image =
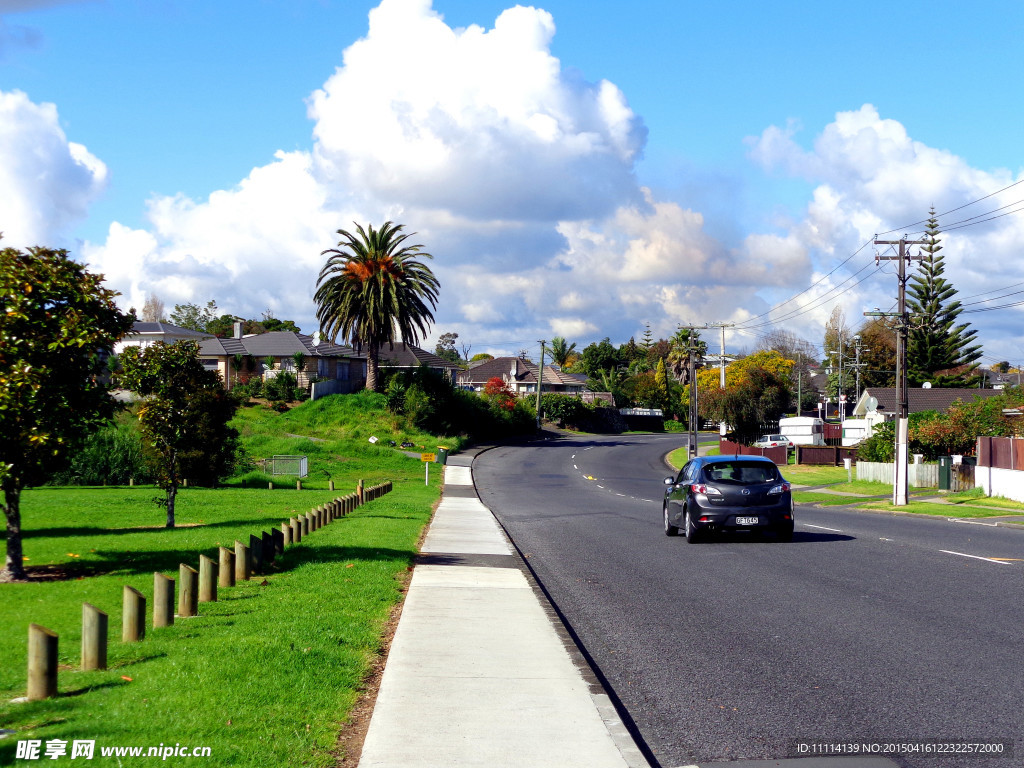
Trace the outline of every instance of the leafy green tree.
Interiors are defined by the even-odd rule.
[[[176,493],[185,478],[202,485],[213,485],[233,471],[238,445],[238,432],[228,425],[238,405],[224,390],[218,373],[204,368],[198,357],[199,344],[193,341],[180,341],[173,344],[156,343],[145,348],[133,346],[122,352],[123,380],[130,389],[143,397],[138,410],[139,421],[148,455],[158,484],[166,495],[159,502],[167,510],[166,527],[174,528]]]
[[[568,344],[565,338],[560,336],[556,336],[552,339],[549,350],[552,359],[560,368],[564,368],[573,354],[576,348],[576,343]]]
[[[471,358],[470,362],[474,362],[490,360],[494,359],[494,355],[487,353],[478,353]]]
[[[922,247],[923,257],[917,272],[910,277],[907,306],[912,315],[907,354],[907,373],[909,386],[919,386],[927,381],[938,387],[961,387],[970,385],[976,362],[982,355],[982,346],[975,343],[977,331],[969,328],[969,324],[957,322],[963,306],[955,298],[957,291],[944,277],[944,257],[939,253],[942,249],[938,236],[940,232],[934,209],[931,209],[926,229],[926,245]]]
[[[174,310],[170,315],[170,322],[176,326],[200,332],[208,332],[208,326],[219,317],[217,313],[218,309],[215,301],[210,300],[204,308],[194,303],[176,304]]]
[[[699,404],[701,414],[715,421],[724,422],[732,427],[731,439],[744,444],[751,444],[762,434],[763,425],[777,420],[786,410],[791,399],[789,373],[781,375],[769,368],[756,366],[748,369],[740,379],[723,389],[710,389]]]
[[[441,335],[435,348],[435,354],[439,357],[453,363],[459,363],[461,359],[458,351],[456,348],[456,341],[458,338],[458,333],[453,332],[449,332]]]
[[[432,310],[436,305],[439,283],[430,269],[417,258],[434,258],[422,250],[423,246],[404,244],[410,235],[402,234],[403,226],[388,221],[377,231],[371,225],[365,230],[357,224],[355,234],[339,229],[339,248],[322,251],[330,256],[320,273],[314,298],[317,305],[317,318],[324,333],[334,342],[339,335],[359,350],[365,345],[367,352],[367,389],[375,391],[379,384],[379,352],[383,344],[401,340],[415,344],[433,320]]]
[[[609,337],[605,337],[601,342],[592,343],[583,350],[576,366],[578,372],[583,373],[590,377],[595,377],[602,371],[618,368],[623,364],[618,350],[611,343]]]
[[[7,537],[6,565],[0,573],[0,581],[26,578],[23,562],[20,498],[23,487],[41,482],[48,472],[62,465],[71,450],[112,417],[116,406],[102,382],[102,351],[108,351],[132,326],[134,316],[120,312],[113,298],[119,294],[102,286],[102,276],[87,271],[84,266],[70,259],[66,251],[36,247],[24,252],[11,248],[0,249],[0,484],[3,490]]]
[[[301,329],[291,320],[281,320],[274,317],[268,309],[263,315],[263,319],[257,324],[263,327],[261,331],[256,332],[288,332],[301,333]],[[256,321],[247,321],[251,323]]]

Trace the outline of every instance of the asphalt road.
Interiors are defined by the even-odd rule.
[[[889,742],[912,739],[1010,739],[1018,754],[1012,759],[913,757],[893,759],[900,766],[939,768],[1024,765],[1024,531],[920,518],[798,506],[793,543],[735,539],[693,545],[664,535],[661,518],[662,481],[669,473],[662,456],[685,442],[682,436],[619,436],[557,439],[543,444],[497,448],[479,456],[473,468],[479,495],[498,517],[635,725],[648,749],[664,768],[701,762],[792,757],[795,739]]]

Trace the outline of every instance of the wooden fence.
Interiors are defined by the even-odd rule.
[[[720,438],[720,443],[719,450],[722,455],[743,455],[764,456],[769,458],[777,465],[785,466],[788,462],[788,448],[784,447],[763,448],[747,446]]]
[[[815,446],[797,445],[796,450],[796,463],[799,465],[844,466],[844,459],[849,458],[856,461],[857,447],[825,446]]]
[[[1020,471],[1024,471],[1024,439],[996,437],[978,437],[977,447],[978,466]]]
[[[199,557],[199,571],[184,563],[180,564],[178,612],[174,612],[175,581],[161,573],[154,573],[154,596],[152,610],[152,627],[157,628],[173,625],[175,618],[198,616],[200,603],[217,601],[217,586],[229,587],[258,573],[266,573],[276,557],[308,535],[356,510],[361,505],[379,498],[393,490],[393,482],[387,481],[367,487],[360,479],[355,492],[337,498],[306,513],[282,523],[280,529],[250,534],[248,543],[236,539],[233,550],[220,546],[217,562],[203,553]],[[33,701],[57,696],[58,634],[32,622],[28,635],[28,673],[27,698]],[[81,669],[107,669],[108,614],[92,605],[82,603]],[[147,598],[133,586],[124,585],[122,605],[122,643],[139,642],[145,639]]]

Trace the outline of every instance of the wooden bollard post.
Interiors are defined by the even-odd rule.
[[[301,480],[297,480],[296,483],[296,490],[301,491],[302,487]]]
[[[292,530],[292,542],[293,544],[301,542],[302,538],[302,526],[301,521],[297,518],[290,518],[290,526]]]
[[[269,482],[268,483],[268,490],[273,490],[273,482],[271,481]]]
[[[275,558],[276,550],[272,534],[266,531],[261,531],[262,540],[263,560],[265,564],[269,564],[273,562]]]
[[[198,571],[183,563],[179,567],[179,590],[178,617],[189,617],[196,616],[198,612]]]
[[[262,538],[254,535],[250,533],[249,542],[249,555],[251,562],[251,567],[252,573],[262,573],[264,564],[263,561]]]
[[[329,490],[333,492],[335,489],[335,485],[333,479],[332,479],[330,480],[329,481]]]
[[[29,627],[28,642],[28,677],[27,696],[29,700],[40,700],[57,696],[58,646],[58,634],[40,625],[32,623]]]
[[[153,624],[154,628],[174,625],[175,608],[174,603],[175,581],[160,573],[154,572]]]
[[[108,614],[88,603],[83,603],[82,610],[81,665],[82,671],[95,670],[105,670],[107,666],[108,620]]]
[[[224,587],[231,587],[235,586],[235,555],[233,551],[226,547],[221,546],[219,549],[219,586]]]
[[[305,515],[301,515],[299,519],[302,529],[302,533],[303,537],[309,536],[310,530],[310,523],[308,513]]]
[[[283,522],[281,525],[280,531],[282,538],[282,543],[284,547],[286,547],[292,544],[292,526],[291,522]]]
[[[357,506],[363,505],[364,501],[364,482],[361,478],[358,482],[357,487],[356,493],[357,497]]]
[[[125,585],[123,591],[122,636],[122,643],[141,641],[145,636],[146,597],[133,587]]]
[[[129,487],[134,487],[134,478],[129,478]]]
[[[199,582],[199,587],[198,602],[216,602],[218,599],[217,591],[218,581],[218,566],[212,559],[205,555],[200,555]]]
[[[240,581],[249,580],[251,573],[251,565],[249,557],[249,547],[236,540],[234,545],[235,563],[235,576],[236,582]]]
[[[283,525],[281,529],[275,528],[271,530],[272,544],[275,557],[279,555],[283,554],[285,545],[284,532],[284,528]]]

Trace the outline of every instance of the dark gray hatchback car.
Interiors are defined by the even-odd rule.
[[[691,544],[706,534],[729,531],[772,532],[782,541],[792,540],[794,528],[794,507],[790,483],[784,479],[775,464],[768,458],[757,456],[709,456],[692,458],[676,476],[664,479],[666,488],[663,506],[665,535],[676,536],[682,529]]]

